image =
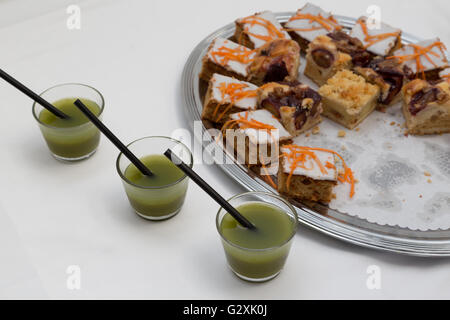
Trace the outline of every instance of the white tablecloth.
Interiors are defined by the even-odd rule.
[[[450,298],[450,260],[413,258],[361,248],[338,241],[301,226],[285,269],[279,277],[268,283],[256,285],[240,281],[228,270],[214,222],[218,206],[192,182],[184,208],[177,217],[162,223],[146,222],[132,212],[115,169],[116,149],[103,137],[98,152],[89,160],[74,164],[59,163],[50,156],[31,113],[31,100],[0,80],[1,113],[0,140],[0,298],[62,298],[236,299],[272,299],[361,298],[365,299],[430,298]],[[125,143],[147,135],[170,135],[175,128],[189,128],[183,116],[180,95],[180,77],[184,63],[195,45],[212,31],[240,17],[265,9],[276,11],[294,10],[303,5],[303,1],[275,1],[263,0],[241,1],[110,1],[104,0],[82,1],[0,1],[1,67],[39,92],[55,84],[73,82],[91,84],[103,93],[106,99],[104,121]],[[438,36],[450,46],[450,3],[445,0],[417,1],[379,1],[383,21],[425,38]],[[195,169],[227,198],[244,190],[214,166],[197,165]],[[359,17],[373,1],[324,1],[315,2],[337,14]],[[81,7],[81,30],[68,30],[66,6],[74,3]],[[368,267],[374,265],[381,271],[381,290],[371,290],[367,287]],[[80,290],[70,290],[67,284],[72,278],[67,272],[69,266],[80,266],[81,284]]]

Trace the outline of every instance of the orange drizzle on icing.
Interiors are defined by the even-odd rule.
[[[294,28],[284,29],[287,31],[312,31],[322,29],[326,29],[327,31],[340,30],[344,27],[339,25],[333,16],[328,17],[330,18],[323,17],[319,12],[318,16],[307,13],[308,14],[298,13],[292,17],[289,21],[302,20],[308,20],[311,24],[314,22],[318,23],[320,26],[308,28]]]
[[[395,37],[399,39],[401,33],[400,31],[396,32],[379,34],[375,35],[369,35],[366,21],[364,21],[360,19],[356,22],[361,26],[362,31],[365,36],[364,40],[367,44],[363,47],[366,49],[371,46],[379,42],[391,37]]]
[[[267,31],[267,35],[256,34],[249,31],[249,27],[247,26],[244,27],[244,32],[248,35],[267,42],[277,39],[284,39],[285,37],[284,33],[279,30],[272,22],[259,16],[254,15],[248,17],[242,18],[239,22],[245,25],[249,25],[252,27],[258,25],[264,27]],[[240,44],[242,39],[239,39]],[[240,35],[243,36],[243,34]]]
[[[256,90],[245,90],[249,86],[244,83],[220,83],[218,89],[220,90],[223,100],[227,95],[231,101],[226,108],[222,111],[223,112],[216,117],[216,122],[219,122],[228,111],[233,107],[234,103],[240,100],[247,98],[256,97],[257,95]],[[220,104],[218,104],[214,110],[213,117],[215,117],[219,110]]]
[[[292,177],[296,168],[300,167],[306,170],[311,170],[314,168],[307,168],[305,164],[307,160],[312,159],[316,163],[320,170],[322,174],[327,174],[327,169],[337,170],[334,165],[327,161],[325,165],[321,163],[314,151],[321,151],[330,153],[339,157],[342,162],[344,168],[344,172],[338,172],[338,180],[342,183],[350,183],[351,187],[350,194],[350,198],[353,198],[355,191],[355,180],[353,175],[353,171],[347,166],[342,156],[335,151],[322,148],[313,148],[295,145],[287,145],[282,147],[287,149],[291,152],[283,152],[282,155],[288,159],[290,164],[290,172],[288,178],[286,182],[286,187],[289,189]]]
[[[223,46],[218,48],[218,49],[214,51],[210,51],[210,54],[214,62],[223,66],[227,65],[229,61],[235,61],[243,64],[247,64],[251,63],[254,59],[252,56],[255,51],[242,46],[235,48],[231,48]]]
[[[437,41],[425,47],[415,44],[409,44],[414,50],[413,54],[394,56],[389,57],[386,59],[398,59],[399,62],[402,63],[406,61],[415,60],[416,64],[417,71],[417,75],[421,74],[423,79],[425,79],[425,68],[420,60],[422,56],[426,58],[436,69],[438,67],[430,57],[429,54],[439,57],[439,55],[435,52],[431,50],[435,47],[438,48],[445,58],[445,52],[447,50],[443,42]],[[447,61],[444,57],[443,61]]]
[[[243,117],[243,115],[242,114],[238,114],[238,119],[233,119],[228,121],[223,125],[222,130],[223,131],[232,127],[235,125],[239,125],[239,128],[244,130],[246,129],[267,130],[270,135],[271,135],[271,130],[277,130],[274,126],[258,121],[254,119],[248,119],[249,113],[250,112],[245,112]]]

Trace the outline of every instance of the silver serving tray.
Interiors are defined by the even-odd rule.
[[[305,204],[295,203],[300,223],[335,238],[364,247],[409,255],[429,257],[441,257],[450,256],[450,230],[444,231],[415,231],[398,227],[383,226],[355,217],[350,216],[317,204]],[[200,42],[189,56],[184,68],[181,81],[182,97],[185,105],[184,111],[192,130],[202,145],[209,153],[213,139],[202,124],[202,131],[194,130],[194,121],[201,121],[202,101],[200,82],[198,77],[202,64],[202,58],[206,53],[208,47],[212,40],[218,37],[230,38],[234,33],[235,27],[234,23],[230,23],[211,34]],[[247,168],[237,163],[224,151],[222,155],[215,155],[216,163],[219,157],[223,164],[218,165],[222,170],[249,191],[262,191],[278,193],[272,187],[255,175],[251,174]],[[356,19],[342,16],[335,16],[339,23],[349,30],[354,26]],[[403,32],[402,41],[406,43],[414,43],[422,40],[417,37]],[[285,22],[295,13],[293,12],[274,13],[280,22]]]

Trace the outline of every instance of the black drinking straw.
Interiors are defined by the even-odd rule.
[[[117,138],[88,108],[78,99],[74,103],[81,112],[102,132],[122,153],[138,168],[141,173],[147,176],[153,176],[153,173]]]
[[[69,117],[40,96],[25,86],[17,80],[11,76],[1,69],[0,70],[0,77],[13,86],[42,106],[52,113],[56,116],[62,119],[68,119]]]
[[[242,215],[232,206],[220,195],[209,185],[199,176],[186,164],[177,156],[169,149],[163,154],[179,168],[200,187],[207,193],[223,208],[235,219],[243,226],[251,230],[256,230],[256,227],[248,220]]]

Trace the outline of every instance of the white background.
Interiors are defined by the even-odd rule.
[[[31,101],[11,87],[0,81],[1,124],[0,130],[0,298],[52,298],[225,299],[349,299],[450,298],[450,260],[413,258],[369,250],[343,243],[300,226],[285,269],[280,276],[271,282],[255,285],[238,280],[228,269],[214,222],[217,205],[194,184],[190,184],[187,201],[181,213],[169,221],[158,223],[146,222],[135,215],[129,206],[114,165],[118,151],[104,138],[97,153],[89,160],[74,164],[59,163],[50,156],[31,113]],[[183,116],[179,86],[183,65],[194,46],[208,34],[239,17],[263,10],[283,11],[294,10],[304,5],[304,1],[235,0],[221,1],[120,1],[2,0],[0,4],[0,66],[37,91],[65,82],[79,82],[92,85],[102,92],[106,99],[104,121],[126,142],[148,135],[170,135],[175,128],[189,128]],[[438,36],[450,46],[450,4],[447,0],[331,1],[314,1],[333,13],[357,17],[371,4],[381,5],[383,21],[424,38]],[[245,191],[215,167],[197,165],[196,170],[226,197]],[[78,3],[82,11],[81,31],[66,29],[67,4]],[[382,290],[370,290],[366,287],[367,269],[371,264],[381,267]],[[81,269],[81,290],[68,290],[66,268],[71,265],[79,265]]]

